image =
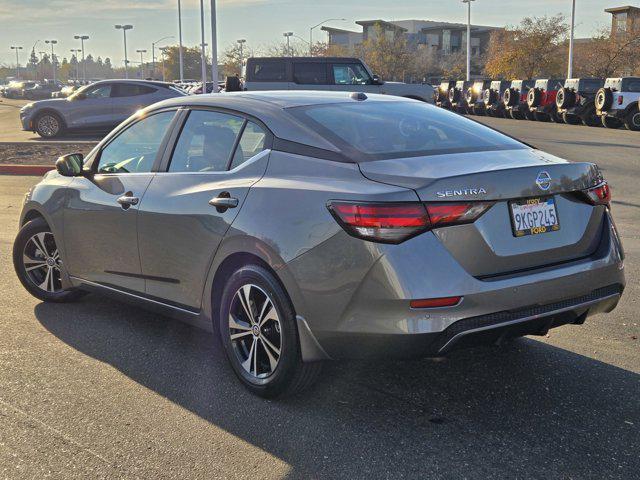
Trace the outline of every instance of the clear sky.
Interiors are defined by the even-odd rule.
[[[79,42],[73,39],[73,34],[86,34],[92,37],[85,43],[86,53],[111,58],[114,65],[122,65],[123,57],[122,33],[114,29],[114,23],[131,23],[135,29],[127,33],[128,52],[144,48],[150,51],[152,42],[166,35],[175,35],[177,44],[177,0],[0,0],[0,64],[15,64],[15,57],[10,45],[20,45],[24,47],[21,60],[22,65],[35,42],[40,40],[35,51],[49,50],[42,40],[53,39],[60,41],[55,50],[58,55],[70,56],[70,48],[79,48]],[[292,31],[306,40],[309,35],[309,27],[328,18],[344,18],[348,21],[331,21],[327,25],[354,30],[361,30],[355,20],[374,19],[398,20],[407,19],[423,19],[459,22],[466,22],[466,6],[457,0],[217,0],[219,52],[240,38],[245,38],[248,45],[259,48],[280,42],[284,31]],[[572,0],[476,0],[472,5],[472,23],[501,26],[517,24],[523,16],[563,13],[569,18]],[[627,4],[639,6],[637,0],[577,0],[576,36],[588,36],[599,28],[609,25],[610,15],[603,12],[605,8]],[[193,45],[200,42],[199,0],[183,0],[183,36],[185,45]],[[316,28],[315,39],[325,39],[327,35]],[[209,31],[209,0],[204,0],[207,10],[206,26]]]

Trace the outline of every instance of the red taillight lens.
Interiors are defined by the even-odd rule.
[[[617,103],[618,105],[622,105],[623,103],[623,95],[618,95],[617,99]]]
[[[586,195],[590,202],[594,205],[609,205],[611,198],[611,192],[610,188],[605,181],[597,186],[587,190],[583,191]]]
[[[412,300],[410,302],[410,307],[415,309],[424,308],[434,308],[455,306],[461,301],[462,297],[458,296],[454,297],[447,297],[426,299]]]
[[[340,201],[333,201],[328,204],[329,209],[339,223],[350,235],[368,240],[385,243],[398,243],[430,229],[473,222],[493,204],[484,202],[421,204],[423,203],[359,203]]]
[[[369,240],[387,243],[399,243],[417,234],[427,230],[430,224],[426,209],[421,203],[372,203],[368,204],[344,202],[332,202],[327,206],[334,216],[347,232],[354,236]]]

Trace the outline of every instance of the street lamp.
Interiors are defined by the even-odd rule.
[[[292,54],[290,46],[290,37],[294,35],[294,33],[292,32],[284,32],[283,35],[287,40],[287,54],[290,56],[292,56]]]
[[[462,3],[467,3],[468,10],[467,21],[467,39],[466,72],[466,80],[468,81],[470,80],[471,58],[471,2],[475,0],[462,0]]]
[[[84,50],[84,40],[91,38],[87,35],[74,35],[74,39],[79,40],[77,39],[81,40],[82,59],[83,67],[83,81],[86,81],[86,66]]]
[[[162,77],[163,81],[166,81],[166,78],[164,64],[165,53],[166,51],[169,47],[165,47],[159,47],[160,52],[161,50],[162,73]]]
[[[151,77],[154,77],[156,68],[155,67],[155,45],[165,40],[170,38],[174,38],[174,36],[166,36],[154,42],[152,42],[152,73]]]
[[[21,46],[11,46],[10,48],[14,50],[15,50],[16,56],[16,79],[18,80],[20,79],[19,62],[19,50],[23,49],[23,47]]]
[[[573,60],[574,35],[575,15],[575,0],[572,0],[571,26],[570,33],[569,45],[568,64],[568,69],[567,78],[573,78],[573,70],[572,66]]]
[[[75,77],[76,83],[79,79],[79,66],[78,55],[76,55],[82,51],[81,49],[70,49],[70,51],[74,54],[76,62],[76,79]]]
[[[56,65],[54,51],[54,45],[58,43],[57,40],[45,40],[46,45],[47,44],[51,44],[51,51],[52,71],[53,69],[52,77],[54,84],[56,80]]]
[[[211,44],[212,66],[211,65],[212,81],[213,82],[212,89],[212,93],[217,93],[218,91],[217,84],[218,86],[218,70],[217,47],[217,23],[216,4],[216,0],[210,0],[211,18],[211,36],[212,34]]]
[[[242,76],[243,58],[243,46],[246,42],[246,39],[238,39],[237,42],[239,44],[240,54],[240,76]]]
[[[136,52],[139,53],[140,53],[140,78],[141,80],[144,79],[144,71],[143,58],[143,54],[147,52],[147,50],[145,49],[137,49]]]
[[[133,25],[118,25],[120,24],[114,26],[116,27],[114,28],[123,30],[124,40],[124,58],[125,74],[125,78],[128,78],[128,60],[127,56],[126,37],[126,31],[132,29],[133,29]]]
[[[323,21],[314,26],[310,27],[309,34],[309,52],[310,56],[313,56],[312,48],[313,42],[313,30],[318,27],[328,22],[333,21],[346,21],[346,19],[344,18],[332,18],[324,20]]]
[[[181,0],[178,0],[178,16],[179,38],[179,70],[180,82],[182,83],[184,79],[183,53],[182,30],[181,2]],[[164,68],[163,73],[164,75]]]

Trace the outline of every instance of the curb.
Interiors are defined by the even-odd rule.
[[[0,164],[0,175],[17,175],[40,176],[44,175],[47,172],[56,168],[52,165],[22,165],[4,164]]]

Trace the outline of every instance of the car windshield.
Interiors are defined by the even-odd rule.
[[[314,105],[287,109],[298,119],[312,128],[357,161],[468,152],[528,148],[523,144],[494,130],[455,114],[423,103],[403,101],[397,102],[383,101],[377,102],[362,102]]]

